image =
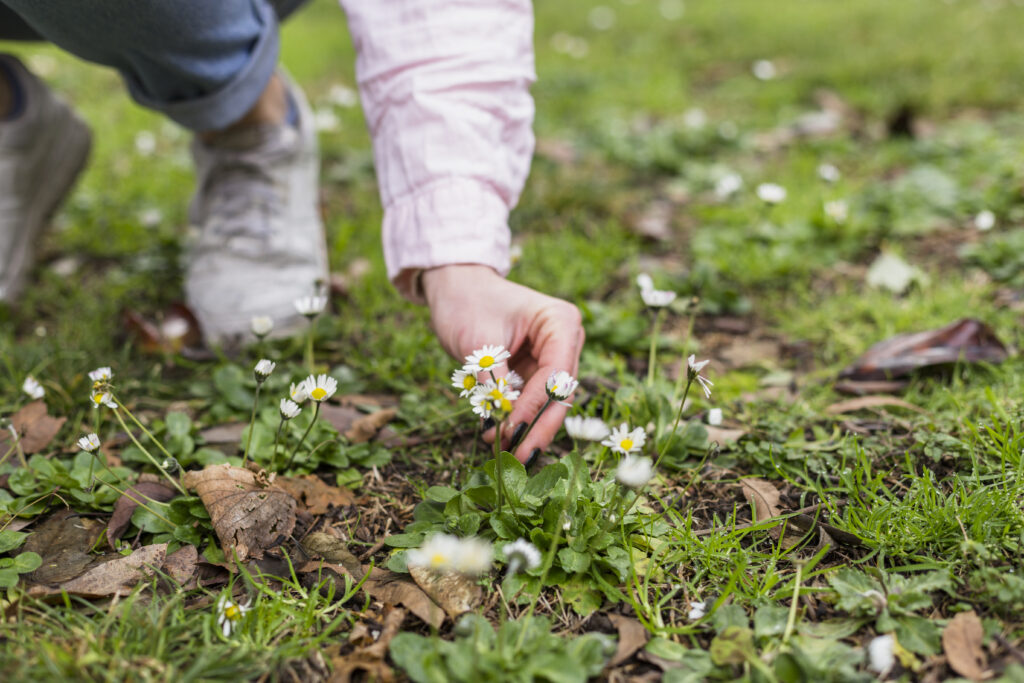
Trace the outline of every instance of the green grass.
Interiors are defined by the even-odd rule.
[[[536,3],[536,130],[543,147],[569,145],[573,161],[538,156],[511,224],[522,254],[510,277],[581,306],[588,337],[580,372],[587,389],[580,412],[655,427],[649,443],[663,446],[677,408],[672,371],[687,353],[710,358],[714,395],[695,399],[661,467],[663,478],[626,518],[607,525],[617,500],[599,449],[583,450],[594,479],[587,503],[569,507],[575,534],[588,523],[608,527],[554,562],[538,621],[522,624],[545,659],[535,671],[585,670],[601,657],[601,637],[565,645],[547,632],[573,636],[607,627],[572,615],[599,606],[634,613],[655,637],[647,650],[676,665],[665,680],[768,680],[764,666],[780,679],[868,680],[863,647],[877,633],[894,631],[909,652],[900,676],[954,675],[937,656],[940,631],[955,614],[974,608],[982,618],[993,671],[1020,676],[1010,648],[1024,640],[1022,432],[1023,365],[1016,357],[998,366],[953,368],[943,377],[917,377],[901,396],[924,412],[892,408],[833,415],[835,374],[871,345],[894,334],[938,327],[961,317],[981,318],[1007,345],[1020,346],[1022,172],[1024,49],[1018,36],[1024,8],[1013,2],[707,0],[609,3],[615,22],[605,31],[591,24],[594,1]],[[120,322],[125,307],[153,316],[182,297],[180,257],[192,185],[187,134],[129,102],[113,72],[82,64],[46,45],[4,46],[19,53],[82,113],[96,132],[92,163],[46,237],[32,284],[18,306],[0,309],[0,417],[17,410],[26,373],[44,381],[50,413],[69,418],[52,445],[0,490],[0,500],[40,496],[56,510],[53,486],[80,511],[106,518],[113,496],[85,491],[73,441],[96,419],[86,404],[89,368],[114,365],[120,394],[187,468],[215,457],[197,442],[200,428],[249,417],[249,359],[203,361],[142,353]],[[321,135],[324,194],[333,270],[366,258],[371,269],[317,328],[318,357],[342,383],[342,394],[388,394],[399,400],[398,432],[435,439],[410,449],[323,447],[296,472],[316,470],[329,483],[358,484],[371,502],[343,526],[356,554],[378,542],[384,528],[375,503],[395,512],[387,533],[405,533],[417,503],[415,535],[425,529],[472,526],[501,539],[524,530],[551,544],[554,502],[569,495],[567,469],[541,475],[551,497],[525,500],[511,522],[461,490],[489,487],[487,475],[471,467],[487,450],[469,442],[473,426],[445,388],[453,365],[433,339],[426,310],[405,303],[386,281],[379,245],[381,215],[365,121],[358,106],[334,108],[341,126]],[[293,576],[277,583],[245,578],[234,583],[256,602],[239,635],[225,640],[216,629],[212,591],[144,587],[122,600],[38,602],[7,592],[0,661],[10,680],[229,680],[309,674],[321,649],[337,655],[354,623],[384,619],[376,604],[319,591]],[[317,107],[327,107],[332,86],[354,87],[353,48],[337,3],[319,0],[284,27],[283,61]],[[832,527],[860,537],[862,545],[782,542],[778,522],[756,522],[739,480],[759,476],[779,488],[785,512],[816,505]],[[400,664],[408,671],[451,671],[471,659],[479,638],[518,639],[517,626],[502,628],[498,599],[487,617],[499,631],[441,629],[442,647],[410,616]],[[852,112],[838,132],[765,149],[759,137],[815,109],[820,90],[835,92]],[[654,387],[645,386],[650,319],[642,312],[633,278],[643,270],[681,295],[665,321]],[[866,285],[865,271],[882,249],[900,254],[927,277],[900,296]],[[765,337],[784,343],[781,355],[738,368],[723,362],[722,348]],[[670,240],[651,241],[633,232],[634,219],[656,199],[671,204]],[[707,450],[701,421],[712,406],[745,433],[738,443]],[[275,342],[262,350],[282,363],[273,391],[301,364],[302,341]],[[542,581],[539,570],[503,594],[518,615]],[[921,137],[891,135],[886,124],[905,107],[913,108]],[[788,200],[768,210],[752,192],[761,181],[785,185]],[[715,197],[715,183],[727,171],[741,174],[744,187],[730,198]],[[255,431],[258,452],[265,452],[277,423],[271,410]],[[478,677],[510,667],[506,652],[466,670]],[[840,224],[825,218],[822,202],[846,199],[850,217]],[[402,568],[401,539],[373,555],[377,563]],[[124,475],[149,468],[138,449],[123,445]],[[140,515],[138,545],[170,532]],[[750,68],[759,59],[772,59],[779,77],[760,82]],[[976,231],[972,217],[986,207],[998,215],[993,231]],[[836,164],[843,176],[834,184],[817,177],[820,162]],[[686,616],[696,601],[707,601],[710,615],[696,622]],[[626,677],[656,670],[634,660],[618,673]],[[699,297],[692,336],[684,301]],[[882,608],[862,596],[873,588],[891,599]],[[135,143],[141,133],[157,141],[154,155]],[[197,517],[192,530],[208,544],[207,526]],[[562,436],[553,454],[573,448]],[[752,332],[732,333],[739,318]],[[489,599],[498,582],[482,582]],[[316,443],[334,443],[326,428]]]

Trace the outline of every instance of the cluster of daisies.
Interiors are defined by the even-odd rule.
[[[461,538],[447,534],[434,534],[420,548],[408,551],[406,561],[409,566],[425,568],[438,571],[453,571],[472,576],[477,576],[490,571],[494,557],[494,548],[491,543],[475,537]],[[537,547],[525,539],[521,539],[502,545],[501,552],[505,559],[508,574],[513,574],[534,569],[541,565],[541,554]]]
[[[452,386],[460,391],[460,397],[468,398],[474,413],[485,419],[492,419],[498,424],[512,412],[514,401],[519,398],[525,380],[513,369],[500,377],[496,373],[505,367],[511,355],[503,345],[486,345],[466,356],[464,365],[451,375]],[[552,402],[564,402],[578,388],[578,381],[567,372],[558,369],[546,379],[545,388],[548,400],[541,412]],[[486,379],[479,380],[482,373]]]
[[[336,379],[326,374],[311,375],[299,382],[290,384],[289,396],[279,399],[279,409],[282,419],[289,420],[298,416],[301,412],[301,405],[309,400],[319,404],[329,399],[337,390],[338,383]],[[267,359],[260,359],[254,368],[254,376],[258,385],[262,385],[276,368],[276,363]]]

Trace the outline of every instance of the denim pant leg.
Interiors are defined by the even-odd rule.
[[[274,5],[266,0],[0,0],[0,38],[27,38],[25,24],[39,36],[88,61],[116,68],[121,74],[133,99],[141,105],[161,112],[187,128],[200,131],[222,129],[242,117],[255,103],[276,68],[279,48],[278,21]],[[277,0],[287,12],[295,8],[302,0]],[[7,21],[5,9],[13,10],[24,22]]]

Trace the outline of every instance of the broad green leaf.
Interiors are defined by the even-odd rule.
[[[0,588],[9,588],[15,586],[18,582],[19,578],[19,574],[17,570],[12,568],[0,568]]]
[[[553,492],[555,486],[558,481],[569,476],[568,470],[563,463],[554,463],[545,467],[528,481],[522,495],[525,502],[536,505],[543,503]]]
[[[425,499],[441,503],[446,503],[453,498],[459,495],[458,490],[448,486],[432,486],[425,492]]]
[[[759,638],[780,635],[784,633],[788,618],[789,610],[788,608],[776,605],[766,605],[759,608],[754,615],[754,635]]]
[[[741,664],[756,657],[756,652],[753,645],[753,634],[749,629],[736,626],[729,626],[713,639],[709,649],[712,660],[717,666],[734,665]]]
[[[583,572],[590,566],[591,559],[589,554],[578,552],[570,548],[563,548],[557,554],[559,562],[566,571],[578,573]]]
[[[385,545],[395,548],[418,548],[425,541],[426,534],[422,533],[407,533],[403,534],[397,534],[386,537],[384,540]]]
[[[26,573],[34,571],[42,565],[42,558],[36,552],[24,552],[14,557],[13,569],[19,573]]]
[[[28,535],[28,533],[10,530],[4,530],[0,532],[0,553],[5,553],[20,546]]]

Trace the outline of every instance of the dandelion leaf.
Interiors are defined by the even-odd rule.
[[[182,480],[185,486],[196,491],[210,515],[212,524],[225,551],[233,549],[239,561],[251,558],[260,558],[266,549],[277,545],[294,529],[296,500],[281,488],[259,481],[254,472],[224,464],[207,466],[204,470],[187,472]]]

